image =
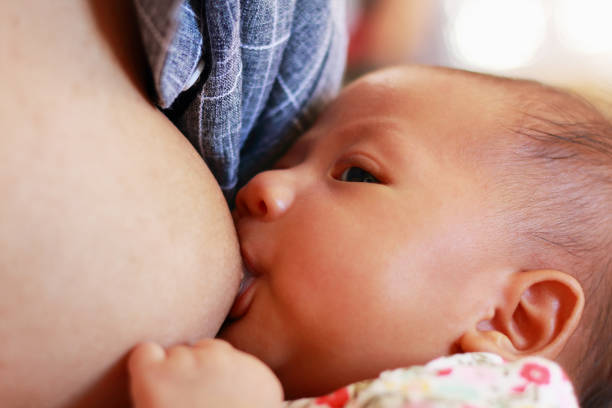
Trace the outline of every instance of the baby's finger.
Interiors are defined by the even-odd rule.
[[[150,342],[142,343],[135,347],[130,354],[128,362],[128,368],[131,373],[138,371],[154,363],[159,362],[164,360],[166,356],[165,350],[158,344]]]

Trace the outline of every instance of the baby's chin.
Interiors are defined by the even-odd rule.
[[[221,327],[216,337],[226,341],[239,350],[252,354],[261,359],[255,347],[253,347],[255,333],[249,327],[246,314],[238,318],[233,318],[229,315],[228,315]]]
[[[239,321],[228,318],[225,321],[217,334],[216,338],[226,341],[233,347],[241,351],[251,354],[254,354],[249,349],[248,345],[239,340],[244,336],[241,336],[241,331],[239,327]]]

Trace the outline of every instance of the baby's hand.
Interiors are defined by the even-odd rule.
[[[131,380],[131,393],[135,408],[223,407],[276,407],[281,405],[283,396],[282,388],[279,381],[268,367],[253,356],[237,350],[223,340],[209,339],[201,341],[194,346],[176,346],[165,350],[159,345],[152,343],[141,344],[134,349],[129,358],[129,369]]]

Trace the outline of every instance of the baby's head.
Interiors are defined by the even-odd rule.
[[[610,124],[581,99],[538,84],[439,68],[403,67],[373,73],[348,86],[305,135],[281,159],[274,170],[258,174],[238,193],[235,216],[245,263],[256,279],[238,299],[231,313],[236,320],[223,329],[221,336],[270,365],[281,379],[288,397],[319,394],[354,381],[375,376],[384,369],[425,363],[434,358],[459,352],[490,351],[509,359],[535,354],[561,361],[584,393],[600,378],[610,377],[612,233],[612,135]]]

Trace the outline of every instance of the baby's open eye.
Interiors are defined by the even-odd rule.
[[[349,182],[375,183],[381,183],[378,179],[369,172],[359,167],[352,166],[345,169],[340,176],[339,180]]]

